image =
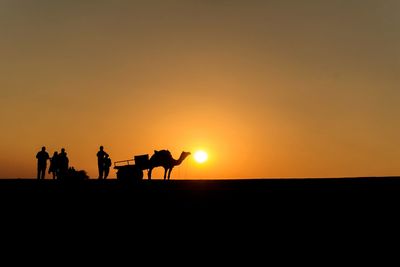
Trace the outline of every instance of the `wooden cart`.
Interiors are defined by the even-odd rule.
[[[146,154],[144,155],[140,155],[134,156],[134,159],[125,160],[119,161],[114,162],[114,167],[117,171],[117,178],[118,180],[129,181],[138,181],[143,179],[143,171],[149,169],[149,156],[150,155]]]

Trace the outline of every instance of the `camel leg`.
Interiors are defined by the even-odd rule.
[[[167,169],[164,169],[164,180],[166,180]]]
[[[168,180],[170,180],[170,176],[171,174],[172,168],[168,170]]]
[[[152,170],[153,169],[149,169],[148,172],[148,180],[151,180]]]

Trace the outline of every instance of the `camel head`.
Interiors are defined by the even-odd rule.
[[[185,152],[184,150],[181,154],[179,159],[178,162],[180,162],[180,163],[190,155],[192,154],[189,152]]]

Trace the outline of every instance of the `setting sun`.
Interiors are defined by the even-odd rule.
[[[195,151],[194,157],[195,161],[199,163],[203,163],[207,160],[208,156],[206,152],[201,150],[196,152]]]

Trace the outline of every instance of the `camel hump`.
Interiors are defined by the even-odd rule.
[[[158,153],[163,155],[172,156],[170,151],[168,150],[161,150],[159,151],[158,152]]]
[[[152,157],[172,157],[171,152],[168,150],[154,150],[154,153]]]
[[[157,154],[170,154],[172,153],[168,150],[154,150],[154,153]]]

